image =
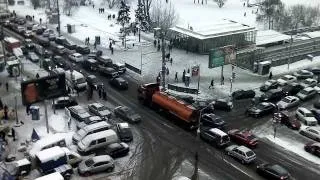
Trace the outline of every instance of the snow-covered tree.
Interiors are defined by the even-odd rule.
[[[109,8],[111,9],[120,2],[118,1],[120,0],[105,0],[108,5]]]
[[[31,2],[34,8],[35,9],[40,7],[40,0],[31,0]]]
[[[140,24],[141,26],[141,30],[145,31],[150,29],[150,27],[149,22],[148,22],[145,14],[144,13],[144,5],[139,1],[137,5],[137,9],[135,11],[135,19],[136,23]]]
[[[227,0],[214,0],[214,2],[216,2],[219,8],[222,8],[225,4]]]
[[[68,16],[70,16],[78,9],[80,4],[80,0],[64,0],[63,8],[63,12]]]
[[[120,2],[120,7],[118,13],[117,21],[121,24],[122,27],[121,32],[122,32],[124,36],[123,43],[125,47],[125,39],[127,32],[126,34],[127,29],[128,28],[124,26],[128,24],[129,24],[131,18],[130,17],[130,7],[123,1]]]
[[[151,15],[151,20],[153,23],[153,27],[159,27],[165,33],[167,33],[168,29],[172,27],[176,24],[178,20],[178,16],[176,12],[174,7],[171,2],[167,3],[166,3],[161,0],[156,0],[155,3],[152,8]]]
[[[281,0],[263,0],[260,4],[259,10],[260,9],[259,13],[257,16],[257,21],[263,22],[267,22],[268,24],[269,29],[271,29],[271,23],[272,23],[275,16],[281,12],[278,11],[282,9],[281,6],[283,6]]]
[[[151,23],[150,12],[152,0],[140,0],[142,4],[144,9],[143,12],[146,18],[146,20],[149,24]]]

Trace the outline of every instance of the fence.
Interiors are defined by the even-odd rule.
[[[191,88],[185,87],[180,87],[175,85],[169,84],[168,85],[168,89],[173,90],[179,92],[181,92],[193,94],[198,94],[198,89]]]
[[[141,69],[139,69],[129,64],[125,63],[125,67],[132,71],[136,73],[141,74]]]

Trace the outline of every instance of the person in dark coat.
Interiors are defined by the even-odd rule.
[[[157,51],[160,51],[160,44],[158,44]]]
[[[170,61],[171,67],[172,65],[173,60],[171,56]]]
[[[175,81],[178,82],[178,72],[176,72],[175,75]]]
[[[16,139],[15,131],[14,128],[11,128],[12,138],[13,136],[13,141],[17,140]]]
[[[272,76],[272,71],[270,71],[269,76],[270,81],[271,80],[273,75]]]
[[[98,91],[99,98],[101,99],[102,95],[102,88],[99,88]]]
[[[107,93],[105,89],[103,89],[102,96],[103,96],[103,100],[107,101]]]
[[[27,104],[26,107],[26,112],[28,116],[30,113],[30,104]]]
[[[154,45],[155,48],[157,44],[157,41],[155,39],[153,43]]]
[[[111,54],[115,53],[114,52],[114,50],[112,46],[111,48]]]
[[[3,109],[3,103],[0,97],[0,110]]]
[[[214,88],[214,79],[212,79],[210,84],[209,89]]]
[[[9,85],[7,81],[5,85],[6,86],[6,90],[8,93],[9,89]]]
[[[37,72],[36,77],[38,79],[40,77],[38,73]]]
[[[4,119],[7,120],[8,120],[8,106],[6,104],[4,107]]]

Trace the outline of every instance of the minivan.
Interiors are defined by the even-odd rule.
[[[211,128],[201,127],[200,130],[200,137],[211,144],[212,145],[214,145],[218,147],[222,147],[230,143],[230,138],[226,133],[221,130],[217,128]]]
[[[79,141],[77,145],[79,147],[77,148],[78,152],[84,154],[90,152],[90,151],[105,147],[110,144],[112,143],[119,142],[118,137],[115,131],[110,129],[108,130],[107,130],[91,134],[86,136],[80,141]]]
[[[101,57],[97,57],[97,59],[100,65],[107,67],[112,67],[113,63],[112,64],[112,59],[110,57],[106,56],[99,56]]]

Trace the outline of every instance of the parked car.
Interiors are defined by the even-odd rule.
[[[299,130],[301,126],[300,120],[299,122],[295,117],[290,117],[288,112],[287,111],[283,111],[281,112],[274,113],[273,118],[274,121],[279,122],[284,125],[294,130]]]
[[[43,35],[42,33],[43,37],[49,37],[50,34],[54,34],[54,31],[50,29],[46,29],[43,33]]]
[[[282,91],[283,90],[279,88],[277,89],[272,89],[265,93],[260,96],[259,100],[265,102],[275,102],[281,100],[281,99],[284,95]]]
[[[265,92],[271,89],[277,89],[279,85],[278,81],[274,80],[270,80],[266,81],[260,88],[260,91]]]
[[[33,32],[29,30],[26,30],[24,33],[24,37],[27,38],[32,38],[33,36]]]
[[[111,117],[111,113],[109,109],[104,105],[100,103],[93,103],[88,105],[89,112],[90,112],[95,115],[98,116],[103,117],[101,118],[107,119]]]
[[[33,62],[39,62],[39,57],[33,52],[29,52],[28,55],[28,59]]]
[[[313,75],[315,75],[311,72],[307,70],[300,70],[292,74],[296,77],[298,78],[296,79],[302,79],[313,78]]]
[[[113,68],[99,65],[99,69],[98,67],[100,73],[103,75],[107,76],[108,77],[114,78],[119,76],[118,72],[114,69]]]
[[[283,167],[281,165],[275,164],[266,163],[262,163],[257,166],[257,173],[264,177],[268,179],[277,180],[286,180],[290,179],[290,175],[288,171]]]
[[[239,144],[244,145],[250,148],[255,148],[258,144],[258,140],[256,136],[251,132],[248,130],[244,130],[240,131],[239,129],[232,129],[228,131],[228,134],[232,141],[233,141]]]
[[[106,154],[112,157],[113,158],[118,158],[126,156],[129,152],[130,150],[129,146],[125,143],[124,142],[116,143],[118,142],[110,144],[107,147],[100,152],[97,153],[98,155],[102,154]]]
[[[318,122],[319,125],[320,123],[320,110],[318,109],[312,109],[310,110],[311,112],[314,116]]]
[[[114,160],[108,155],[103,155],[99,156],[95,156],[81,162],[78,167],[78,171],[80,175],[89,176],[92,174],[100,172],[108,172],[108,173],[112,172],[115,166],[114,165]]]
[[[303,107],[299,107],[296,111],[296,115],[299,120],[309,126],[315,126],[317,123],[317,121],[313,114],[307,109]]]
[[[284,97],[281,101],[280,100],[277,104],[278,109],[281,110],[288,109],[299,105],[300,101],[298,97],[292,96],[288,96]]]
[[[81,122],[77,123],[77,129],[81,129],[88,125],[104,121],[104,119],[103,119],[99,116],[91,116],[87,118],[86,118]]]
[[[213,104],[214,109],[217,109],[229,111],[232,110],[233,106],[233,105],[232,101],[230,101],[226,99],[218,99],[211,102],[212,106]]]
[[[204,114],[201,116],[200,123],[204,126],[208,127],[221,129],[225,129],[226,125],[226,122],[219,116],[212,113],[208,114]]]
[[[320,143],[316,142],[310,142],[306,144],[305,145],[304,147],[305,151],[306,151],[310,153],[319,157],[320,157]]]
[[[81,54],[77,53],[72,53],[74,54],[71,54],[68,56],[70,60],[76,62],[76,63],[81,62],[85,61],[84,60],[83,56]]]
[[[63,176],[64,180],[70,180],[73,173],[73,169],[71,165],[67,164],[63,164],[65,165],[62,165],[56,168],[54,168],[54,172],[57,172]]]
[[[128,81],[120,77],[116,77],[114,78],[113,78],[109,81],[110,85],[119,89],[125,90],[128,89]]]
[[[318,100],[313,104],[314,108],[319,109],[320,109],[320,100]]]
[[[314,87],[317,83],[318,82],[314,79],[312,78],[308,78],[304,80],[299,84],[304,88],[309,87]]]
[[[251,106],[251,107],[247,109],[246,114],[250,116],[258,117],[262,117],[261,116],[273,113],[276,109],[276,105],[272,104],[274,103],[266,102],[262,102],[257,105]]]
[[[308,87],[300,91],[297,95],[297,97],[299,97],[302,101],[303,99],[303,101],[314,97],[317,93],[312,87]]]
[[[125,142],[129,142],[133,140],[133,138],[132,131],[128,123],[117,123],[116,126],[117,133],[121,141]]]
[[[307,70],[313,73],[313,74],[318,75],[320,74],[320,68],[318,67],[313,67]]]
[[[70,69],[70,67],[66,62],[61,56],[54,56],[52,59],[55,64],[59,67],[65,69],[65,70]]]
[[[141,121],[141,116],[133,111],[133,110],[128,107],[124,106],[119,106],[114,109],[114,114],[118,117],[122,119],[131,123],[137,123]]]
[[[243,164],[248,164],[252,162],[256,159],[256,154],[250,149],[245,146],[231,145],[225,149],[227,154],[228,155],[233,157],[240,161]]]
[[[293,82],[296,82],[297,80],[298,79],[294,76],[290,75],[284,75],[284,76],[278,79],[277,80],[277,81],[281,87],[282,86],[289,84]]]
[[[317,84],[313,87],[315,91],[319,94],[320,92],[320,84]]]
[[[78,121],[81,122],[85,120],[87,118],[91,116],[82,106],[78,105],[69,107],[68,108],[70,112],[71,117],[72,117]]]
[[[95,61],[98,57],[102,56],[103,52],[100,50],[94,50],[89,53],[91,54],[88,54],[88,58],[95,59]]]
[[[320,142],[320,128],[318,127],[304,127],[306,128],[302,128],[299,133],[302,135],[306,136],[307,137],[316,141]]]
[[[72,98],[68,96],[62,96],[64,97],[60,97],[54,100],[52,106],[53,109],[62,109],[66,107],[74,106],[78,105],[77,100],[76,102],[75,98]]]
[[[56,66],[56,65],[51,59],[45,58],[47,59],[44,59],[42,63],[43,69],[47,70],[48,71],[49,71],[55,68]]]
[[[217,128],[213,128],[205,126],[200,126],[200,138],[206,141],[212,145],[219,147],[221,147],[225,146],[230,143],[230,139],[228,135],[229,134],[227,134],[221,130]]]
[[[86,46],[80,45],[82,46],[77,46],[76,49],[77,52],[83,54],[89,54],[90,52],[90,48],[87,46]]]
[[[283,94],[287,96],[291,96],[296,95],[299,91],[303,89],[303,87],[298,83],[291,83],[286,85],[282,88],[282,90]]]
[[[86,77],[86,80],[89,86],[93,87],[95,90],[98,90],[99,87],[103,87],[104,86],[102,82],[100,82],[98,78],[94,75],[90,75]]]
[[[233,100],[234,99],[238,100],[243,99],[254,98],[255,96],[255,92],[252,90],[238,90],[232,93]]]
[[[115,65],[114,63],[112,67],[120,74],[122,74],[126,72],[126,69],[125,64],[119,63],[115,63]]]
[[[93,71],[97,71],[98,69],[98,61],[94,59],[88,58],[89,59],[85,59],[82,63],[82,67],[87,70]]]
[[[54,34],[49,34],[48,38],[50,42],[51,41],[55,41],[56,39],[56,35]]]

